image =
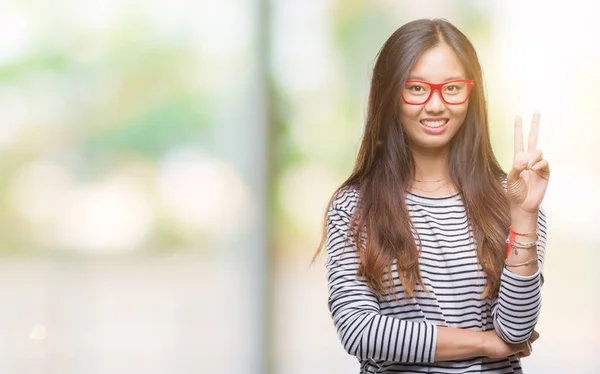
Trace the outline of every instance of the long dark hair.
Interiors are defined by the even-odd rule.
[[[359,251],[361,262],[358,272],[380,296],[393,288],[392,265],[396,261],[398,275],[407,296],[412,297],[418,284],[425,289],[419,270],[419,251],[411,229],[412,225],[404,199],[414,170],[414,162],[405,134],[399,121],[398,109],[402,84],[423,52],[445,42],[457,55],[467,74],[467,78],[475,81],[464,123],[450,142],[448,164],[449,176],[457,187],[464,202],[477,248],[478,259],[487,277],[487,284],[482,297],[497,295],[505,254],[504,249],[509,220],[508,200],[501,181],[507,176],[495,158],[490,142],[487,111],[481,67],[475,49],[466,36],[448,21],[439,19],[422,19],[405,24],[391,35],[380,50],[373,70],[364,135],[352,174],[336,191],[331,200],[344,188],[358,188],[360,196],[356,212],[353,217],[351,232],[357,244],[366,238],[366,246]],[[325,241],[326,230],[324,225],[323,236],[315,257],[322,251]]]

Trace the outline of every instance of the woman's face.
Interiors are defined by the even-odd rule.
[[[446,147],[457,132],[462,124],[467,114],[468,100],[461,104],[452,105],[445,103],[440,95],[440,91],[435,91],[426,103],[418,105],[407,104],[402,98],[400,102],[400,121],[404,130],[408,136],[411,149],[418,148],[430,149]],[[467,79],[465,70],[453,50],[445,42],[440,44],[424,52],[410,72],[407,80],[417,80],[437,84],[458,79]],[[412,90],[417,93],[423,88],[415,87],[409,87],[405,84],[401,89],[405,92]]]

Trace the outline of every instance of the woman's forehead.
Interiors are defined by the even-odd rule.
[[[408,79],[422,80],[435,83],[443,82],[456,79],[466,79],[466,73],[456,53],[446,44],[442,43],[425,51],[420,57],[409,73]]]

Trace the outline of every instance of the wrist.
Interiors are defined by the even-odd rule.
[[[514,217],[523,218],[531,218],[535,217],[537,219],[538,214],[539,212],[539,208],[537,208],[533,210],[529,210],[516,206],[510,206],[510,212],[511,218],[516,218]]]
[[[511,208],[510,215],[510,223],[515,231],[534,231],[537,227],[538,215],[538,211],[532,212],[524,211],[518,208],[516,209]]]
[[[492,331],[486,331],[481,333],[480,336],[479,343],[477,347],[477,354],[480,356],[489,357],[491,356],[489,352],[490,348],[490,333],[496,334],[494,330],[490,330]]]

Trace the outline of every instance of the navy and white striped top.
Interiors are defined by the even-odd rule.
[[[540,290],[543,280],[541,274],[546,244],[546,224],[544,212],[541,208],[538,220],[540,228],[538,251],[540,271],[531,276],[521,276],[504,269],[498,298],[481,298],[487,278],[478,263],[473,237],[470,230],[464,205],[460,194],[439,198],[425,197],[407,193],[406,202],[410,217],[422,241],[422,249],[419,261],[423,282],[430,291],[426,293],[417,285],[413,299],[407,299],[398,279],[395,263],[391,268],[395,275],[396,299],[391,294],[379,299],[363,279],[357,276],[359,258],[353,239],[346,234],[359,197],[359,190],[347,188],[338,193],[328,210],[326,247],[327,257],[326,263],[329,291],[329,308],[340,339],[346,351],[359,359],[361,373],[522,373],[519,359],[515,356],[499,359],[480,357],[462,360],[434,362],[437,337],[436,325],[479,331],[496,330],[503,339],[510,343],[519,343],[528,339],[537,321],[541,304]]]

